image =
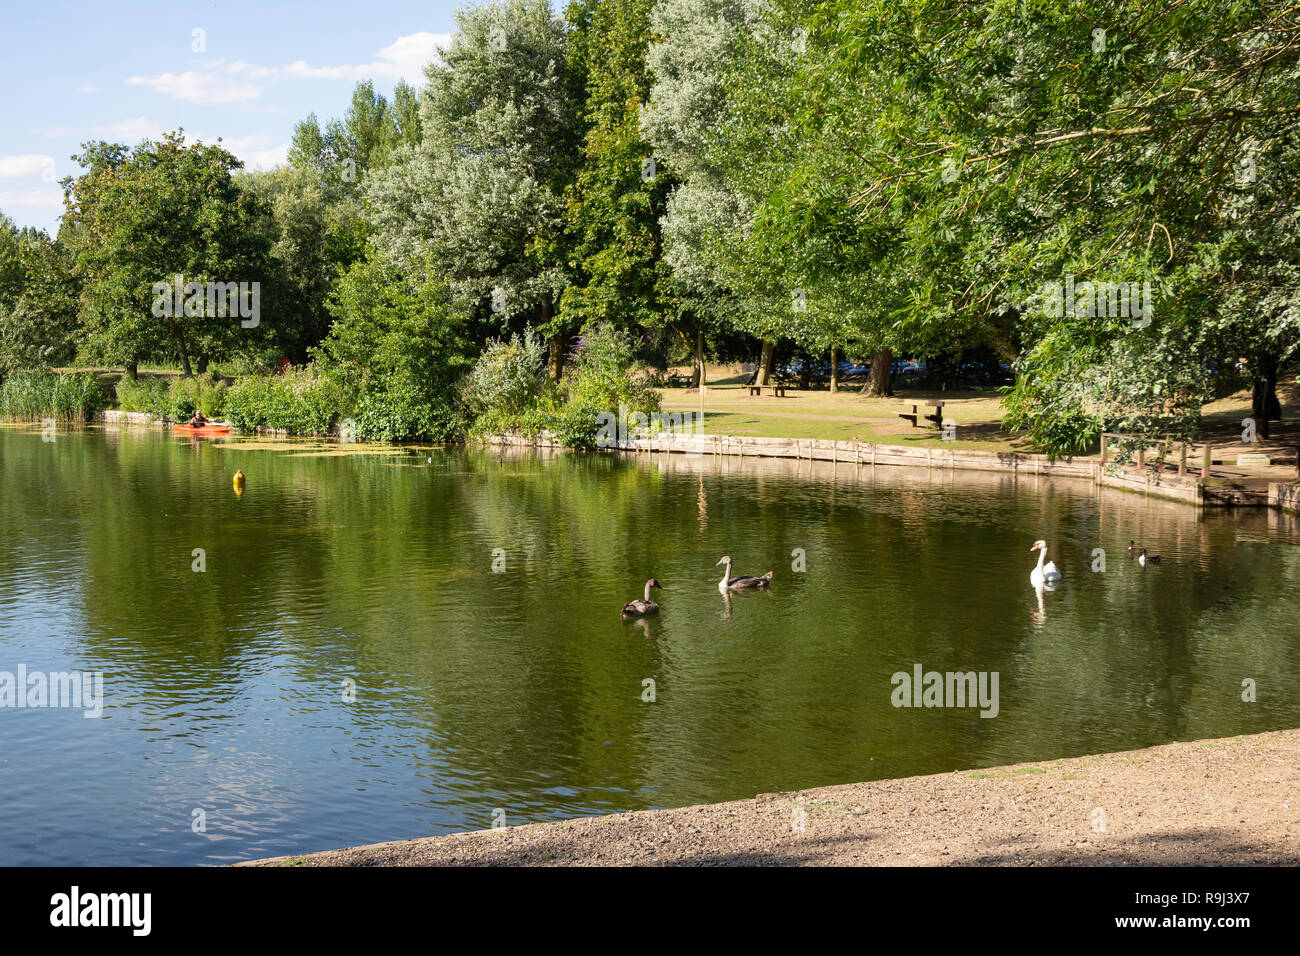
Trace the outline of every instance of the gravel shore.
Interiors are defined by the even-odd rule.
[[[1140,750],[978,770],[759,795],[752,800],[628,813],[392,842],[242,864],[328,866],[494,865],[1155,865],[1218,864],[1295,865],[1300,862],[1300,729],[1171,744]]]

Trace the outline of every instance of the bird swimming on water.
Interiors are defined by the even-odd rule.
[[[622,615],[626,617],[639,617],[659,613],[659,605],[650,599],[650,592],[653,587],[663,590],[663,586],[654,578],[650,578],[645,584],[644,599],[637,599],[626,603],[622,608]]]
[[[1046,561],[1047,544],[1045,540],[1039,540],[1034,543],[1030,550],[1036,550],[1040,551],[1037,566],[1030,572],[1031,584],[1036,587],[1049,583],[1053,583],[1061,580],[1062,574],[1052,561]]]
[[[732,560],[729,555],[724,555],[715,566],[725,564],[724,576],[718,585],[719,589],[725,591],[731,589],[747,589],[769,587],[774,572],[770,571],[761,576],[740,575],[731,577]]]

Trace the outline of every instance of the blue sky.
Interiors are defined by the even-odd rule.
[[[369,77],[387,97],[400,76],[421,87],[423,65],[453,29],[452,10],[467,3],[450,0],[411,0],[280,2],[104,2],[100,0],[20,2],[5,0],[0,25],[0,209],[18,224],[57,230],[63,196],[57,180],[80,171],[70,157],[84,140],[105,139],[131,145],[181,126],[188,138],[214,142],[217,137],[250,168],[269,168],[283,161],[295,123],[314,111],[322,122],[345,112],[355,82]]]

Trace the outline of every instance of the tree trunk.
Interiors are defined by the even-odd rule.
[[[775,342],[764,340],[762,344],[762,348],[757,385],[770,385],[773,369]]]
[[[564,365],[564,338],[561,333],[557,332],[549,338],[549,347],[548,364],[551,377],[557,384],[560,380]],[[553,305],[549,297],[543,297],[541,303],[541,316],[543,327],[551,322],[553,315]]]
[[[209,358],[206,354],[199,357],[197,363],[197,374],[201,376],[206,373],[209,365]]]
[[[705,362],[704,343],[704,334],[702,330],[697,333],[696,352],[696,384],[702,396],[706,390],[707,382],[707,371]]]
[[[830,392],[835,393],[839,391],[840,375],[839,365],[840,359],[840,352],[838,347],[833,346],[830,351],[831,374],[830,381]]]
[[[806,349],[801,349],[801,360],[800,381],[799,388],[804,391],[808,391],[810,386],[811,366],[811,357]]]
[[[1259,435],[1264,438],[1269,438],[1269,420],[1281,420],[1281,406],[1276,392],[1278,359],[1272,354],[1261,354],[1258,358],[1255,375],[1252,385],[1252,413]]]
[[[133,381],[138,380],[138,360],[133,359],[126,364],[126,375]]]
[[[892,395],[891,379],[892,351],[887,349],[873,353],[870,361],[871,369],[870,376],[867,383],[863,386],[862,393],[875,397],[886,397]]]
[[[182,366],[184,376],[188,377],[192,376],[192,370],[190,361],[183,334],[179,328],[174,328],[174,340]]]

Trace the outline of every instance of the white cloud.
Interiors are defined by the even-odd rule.
[[[262,93],[261,88],[252,84],[228,80],[211,71],[203,73],[188,71],[180,74],[164,73],[152,77],[140,76],[129,77],[125,82],[129,85],[147,86],[156,93],[191,102],[216,104],[239,102],[255,99]]]
[[[261,135],[241,138],[223,139],[221,145],[243,161],[247,170],[266,170],[286,163],[290,142],[285,142],[275,146],[267,145],[271,142],[269,137]]]
[[[423,86],[423,69],[426,64],[439,58],[437,50],[439,46],[445,47],[450,44],[451,34],[418,33],[402,37],[389,46],[377,52],[376,56],[384,63],[390,64],[389,77],[395,79],[399,77],[416,86]],[[377,67],[381,64],[372,64]]]
[[[282,75],[299,79],[324,79],[356,81],[366,79],[395,81],[400,78],[417,87],[423,85],[423,67],[438,58],[438,47],[450,44],[450,34],[418,33],[400,37],[392,44],[376,52],[376,61],[359,65],[313,66],[301,59],[282,68]],[[248,64],[238,64],[244,68]]]
[[[77,92],[85,94],[97,94],[101,91],[97,87],[91,84],[86,84],[77,88]]]
[[[55,158],[42,154],[24,154],[22,155],[0,156],[0,179],[35,179],[44,177],[48,181],[55,180]]]
[[[94,135],[106,137],[115,141],[123,141],[132,145],[143,139],[158,140],[164,131],[163,125],[157,121],[148,119],[142,116],[132,119],[126,119],[107,124],[96,125],[92,129]]]
[[[246,76],[252,79],[263,79],[271,77],[278,73],[278,67],[263,67],[237,60],[226,69],[231,73]]]
[[[19,191],[0,192],[0,209],[9,208],[63,208],[63,194],[61,189],[55,188]]]
[[[400,37],[393,43],[377,51],[372,62],[354,65],[314,66],[303,59],[281,67],[271,67],[240,61],[227,64],[221,58],[205,61],[199,71],[128,77],[128,85],[145,86],[160,94],[191,102],[217,104],[244,102],[256,99],[262,94],[266,81],[282,78],[356,81],[370,79],[391,82],[401,79],[417,87],[423,85],[423,66],[438,58],[438,47],[450,44],[450,35],[421,32]]]

